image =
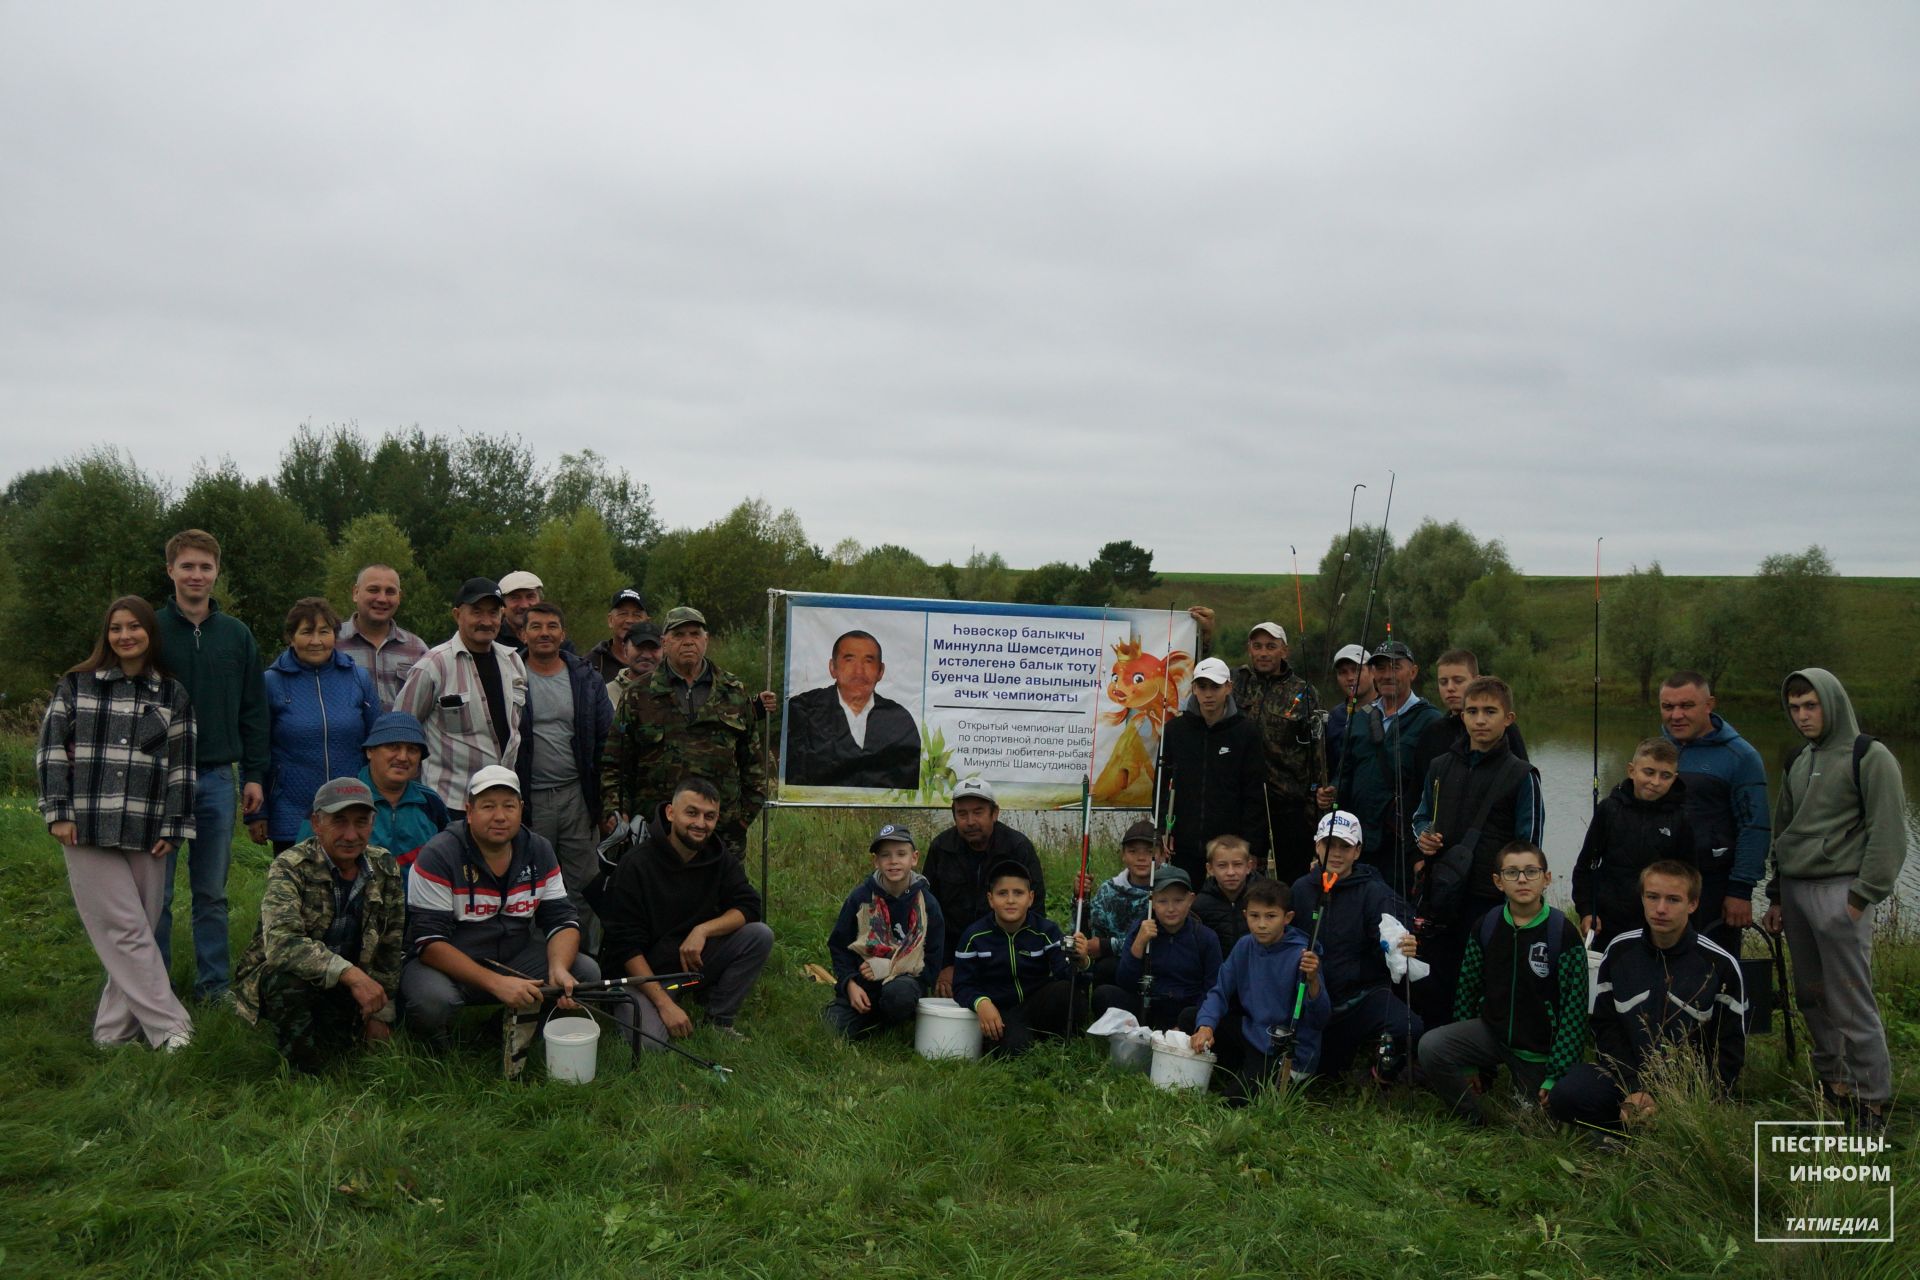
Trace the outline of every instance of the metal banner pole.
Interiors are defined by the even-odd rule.
[[[760,886],[766,915],[770,918],[772,913],[770,872],[769,834],[772,804],[764,805],[760,816]],[[777,597],[781,591],[770,587],[767,591],[767,606],[765,642],[765,689],[773,688],[773,638]],[[763,758],[776,798],[780,787],[779,764],[772,756],[771,745],[773,715],[769,712],[763,719]]]

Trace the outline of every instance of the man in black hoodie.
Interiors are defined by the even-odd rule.
[[[1264,864],[1268,846],[1264,799],[1266,778],[1265,748],[1259,728],[1241,714],[1233,698],[1231,674],[1224,661],[1210,657],[1196,665],[1187,709],[1166,726],[1159,779],[1159,811],[1172,815],[1171,860],[1197,882],[1206,875],[1205,847],[1214,837],[1233,833],[1246,839],[1256,867]]]
[[[1029,874],[1034,904],[1044,914],[1044,879],[1037,853],[1026,836],[998,821],[999,809],[990,783],[976,777],[962,780],[953,788],[951,806],[954,825],[933,837],[923,872],[939,904],[945,925],[944,966],[936,975],[935,996],[952,997],[955,953],[968,926],[989,912],[989,872],[1005,861],[1019,862]]]
[[[699,972],[709,1022],[719,1031],[744,1039],[733,1022],[769,956],[775,935],[761,919],[762,899],[749,880],[742,859],[715,836],[721,806],[718,789],[705,779],[690,776],[680,781],[671,800],[657,811],[642,840],[627,852],[612,875],[600,909],[605,933],[601,961],[610,974],[642,977],[661,972]],[[693,1021],[667,991],[650,982],[639,987],[641,1028],[653,1040],[643,1040],[643,1048],[661,1049],[658,1038],[690,1036]]]

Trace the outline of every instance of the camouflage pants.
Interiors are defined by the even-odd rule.
[[[260,984],[259,1019],[273,1030],[279,1051],[296,1070],[315,1071],[356,1045],[363,1035],[363,1017],[355,1000],[343,984],[328,989],[283,973],[264,974]]]

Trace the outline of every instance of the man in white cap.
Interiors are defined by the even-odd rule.
[[[1346,644],[1335,653],[1332,667],[1339,694],[1330,708],[1323,736],[1328,785],[1318,788],[1318,807],[1323,811],[1332,810],[1335,800],[1335,790],[1330,781],[1339,777],[1344,740],[1349,720],[1349,707],[1358,708],[1371,702],[1374,697],[1371,671],[1368,665],[1369,654],[1360,644]]]
[[[1243,714],[1257,727],[1263,740],[1265,770],[1264,813],[1270,848],[1270,874],[1288,882],[1304,872],[1312,859],[1316,785],[1320,781],[1321,755],[1315,732],[1317,697],[1311,684],[1288,665],[1288,640],[1284,628],[1275,621],[1263,621],[1252,627],[1247,637],[1248,661],[1231,673],[1234,696]]]
[[[544,584],[540,578],[529,571],[517,570],[506,574],[498,581],[504,604],[504,617],[499,638],[500,642],[524,655],[526,646],[521,634],[526,622],[529,608],[543,599]]]
[[[1238,835],[1247,841],[1256,866],[1264,866],[1268,845],[1264,798],[1266,773],[1265,750],[1259,729],[1241,712],[1233,696],[1232,673],[1222,660],[1208,657],[1196,665],[1186,709],[1166,726],[1159,779],[1159,812],[1170,816],[1172,828],[1169,844],[1172,862],[1194,879],[1205,877],[1205,845],[1218,835]]]
[[[540,1009],[543,983],[559,988],[563,1004],[576,983],[599,980],[596,962],[578,953],[581,937],[577,913],[568,898],[552,844],[522,825],[521,781],[512,769],[492,764],[477,771],[462,790],[466,814],[422,847],[408,882],[407,960],[400,980],[409,1028],[432,1039],[443,1038],[453,1014],[465,1007],[498,1003],[518,1013]]]
[[[953,824],[932,839],[923,873],[940,905],[946,937],[942,953],[947,961],[936,977],[935,994],[944,998],[952,996],[953,956],[964,930],[988,911],[988,872],[996,865],[1012,859],[1028,869],[1034,898],[1044,912],[1044,879],[1038,856],[1028,837],[998,821],[999,809],[992,786],[984,778],[968,777],[954,786],[951,797]]]

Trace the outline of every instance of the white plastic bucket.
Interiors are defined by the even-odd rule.
[[[1206,1090],[1216,1060],[1212,1054],[1197,1055],[1172,1048],[1156,1041],[1152,1044],[1150,1078],[1156,1086],[1166,1090],[1189,1089]]]
[[[978,1059],[982,1052],[982,1035],[977,1017],[972,1011],[961,1007],[953,999],[930,997],[917,1000],[915,1047],[921,1057],[931,1060],[952,1058]]]
[[[1149,1073],[1152,1061],[1152,1042],[1147,1039],[1117,1034],[1109,1037],[1111,1062],[1114,1067],[1124,1072]]]
[[[600,1028],[592,1017],[554,1017],[546,1023],[543,1033],[545,1043],[547,1068],[551,1078],[581,1084],[589,1083],[595,1079]]]

